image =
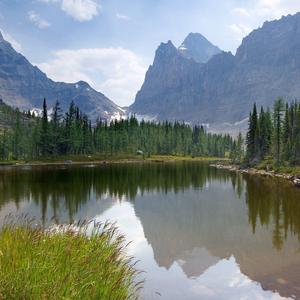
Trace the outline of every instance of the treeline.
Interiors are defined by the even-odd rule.
[[[103,154],[110,156],[121,154],[134,154],[138,151],[144,155],[160,154],[175,155],[210,156],[224,157],[226,153],[231,151],[235,141],[228,135],[223,135],[207,133],[201,125],[192,127],[186,124],[177,122],[173,123],[167,122],[158,123],[142,121],[138,122],[134,116],[126,120],[108,122],[104,120],[99,120],[93,125],[86,115],[72,102],[67,112],[63,114],[58,101],[54,107],[51,116],[48,116],[46,99],[43,101],[42,117],[36,117],[29,112],[23,113],[17,113],[11,129],[4,129],[0,136],[0,160],[24,160],[71,155]],[[26,122],[23,120],[26,115]]]
[[[245,161],[251,164],[259,162],[267,158],[274,158],[277,166],[285,163],[294,164],[300,164],[300,104],[296,101],[290,104],[284,103],[283,99],[280,98],[275,101],[273,112],[266,110],[262,107],[261,108],[259,114],[255,103],[249,118],[249,127],[246,140],[246,154]]]

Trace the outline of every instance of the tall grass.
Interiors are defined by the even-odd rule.
[[[88,224],[82,224],[78,227],[71,226],[45,230],[40,226],[33,226],[29,221],[25,224],[9,223],[0,230],[0,299],[115,299],[119,300],[126,299],[136,299],[141,283],[136,283],[137,272],[132,258],[125,255],[124,237],[119,234],[114,226],[108,223],[96,225],[91,233],[87,235]]]

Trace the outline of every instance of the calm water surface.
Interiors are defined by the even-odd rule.
[[[52,219],[55,223],[67,223],[83,219],[109,220],[116,221],[121,231],[133,242],[127,251],[140,260],[138,268],[145,271],[146,282],[142,295],[142,299],[214,299],[218,300],[239,299],[300,299],[300,190],[293,187],[288,183],[278,180],[252,176],[241,175],[211,168],[201,163],[158,164],[128,164],[124,165],[49,167],[29,167],[0,169],[0,227],[8,213],[20,214],[24,213],[37,218],[46,224]]]

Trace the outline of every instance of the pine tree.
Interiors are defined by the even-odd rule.
[[[250,113],[249,122],[249,127],[247,135],[247,158],[249,162],[250,162],[256,159],[258,154],[259,147],[258,128],[258,120],[256,104],[255,102],[253,108],[253,113]]]
[[[56,101],[56,102],[53,109],[51,124],[51,130],[50,134],[51,138],[50,146],[52,153],[56,156],[60,153],[61,149],[62,139],[62,134],[60,126],[61,125],[62,115],[62,109],[61,109],[59,101]]]
[[[282,155],[284,160],[289,160],[289,159],[291,155],[291,145],[290,141],[291,135],[291,129],[292,127],[290,121],[290,112],[288,103],[286,103],[285,113],[283,125],[282,139],[283,151],[282,149],[283,154]]]
[[[282,98],[278,98],[275,102],[274,107],[273,117],[274,127],[274,150],[277,167],[280,163],[281,149],[281,144],[282,124],[282,117],[283,107],[284,107]]]
[[[236,159],[238,162],[242,162],[244,150],[243,151],[243,146],[244,142],[243,137],[241,133],[239,133],[237,140],[236,146],[237,148],[237,154]]]
[[[43,103],[42,122],[41,126],[40,139],[40,143],[41,155],[43,156],[47,156],[49,153],[49,141],[48,122],[48,116],[46,99],[44,97]]]
[[[262,106],[259,118],[259,147],[260,147],[259,151],[260,155],[260,159],[264,159],[270,152],[271,141],[272,131],[272,124],[269,112],[264,112],[264,108]]]

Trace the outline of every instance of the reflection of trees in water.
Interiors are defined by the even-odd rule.
[[[11,169],[0,172],[0,209],[5,204],[9,202],[13,202],[18,206],[23,201],[27,201],[31,200],[41,207],[41,218],[45,219],[47,213],[47,209],[51,208],[55,218],[59,209],[63,206],[68,212],[70,221],[72,221],[74,215],[80,208],[83,205],[93,197],[99,199],[105,195],[117,198],[127,197],[127,199],[134,200],[137,194],[154,191],[166,193],[170,191],[178,192],[191,187],[202,190],[210,180],[219,180],[227,182],[231,182],[240,194],[242,193],[242,181],[232,174],[214,168],[210,168],[205,164],[185,162],[187,163],[145,164],[125,164],[107,165],[93,168],[77,167],[72,167],[63,169],[55,168],[36,168],[33,170]]]
[[[127,164],[106,165],[93,168],[77,167],[71,167],[63,169],[55,168],[37,168],[33,170],[9,169],[0,173],[0,207],[9,202],[13,202],[18,206],[23,201],[33,201],[41,208],[41,216],[44,220],[48,211],[51,207],[55,218],[62,207],[68,212],[70,222],[75,214],[92,198],[100,199],[105,195],[120,199],[124,197],[133,201],[137,194],[153,191],[164,193],[171,191],[177,193],[185,189],[192,188],[201,190],[205,188],[208,183],[214,180],[230,183],[239,197],[244,193],[244,186],[246,181],[246,201],[249,213],[249,221],[255,234],[258,220],[262,226],[273,225],[273,240],[274,246],[280,249],[288,233],[297,234],[300,240],[300,191],[283,182],[255,176],[249,176],[243,177],[237,174],[208,167],[207,164],[185,162],[187,163]]]
[[[246,199],[249,215],[249,223],[252,225],[253,233],[255,232],[258,220],[262,226],[273,226],[273,246],[280,250],[284,241],[287,237],[289,233],[293,235],[297,235],[300,241],[300,190],[293,187],[288,183],[284,182],[281,180],[272,179],[272,180],[266,178],[253,176],[247,176]]]

